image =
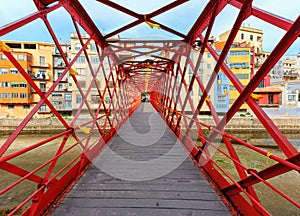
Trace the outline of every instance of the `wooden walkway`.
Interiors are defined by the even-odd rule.
[[[190,216],[195,215],[231,215],[227,208],[213,189],[183,150],[172,133],[167,127],[159,115],[149,103],[143,103],[125,124],[114,138],[106,149],[100,155],[95,162],[88,170],[54,212],[52,215],[69,215],[73,216],[96,215],[149,215],[153,216],[158,215],[186,215]]]

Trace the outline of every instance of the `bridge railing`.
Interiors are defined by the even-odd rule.
[[[174,64],[173,70],[168,72],[159,82],[159,88],[151,93],[151,102],[182,143],[186,150],[204,173],[208,175],[213,184],[230,202],[238,212],[251,215],[269,215],[278,212],[283,208],[286,213],[296,213],[300,206],[295,193],[288,187],[284,187],[278,178],[282,178],[286,185],[297,185],[297,174],[300,170],[299,161],[300,156],[296,149],[253,99],[251,95],[247,98],[238,98],[234,104],[241,100],[247,103],[253,112],[251,117],[261,122],[269,134],[269,139],[273,138],[274,145],[279,149],[262,148],[253,141],[247,141],[227,133],[225,127],[233,116],[227,113],[237,107],[233,106],[223,115],[216,112],[214,102],[208,97],[207,86],[205,87],[199,77],[198,70],[199,66],[197,62],[201,61],[205,47],[210,52],[217,62],[216,67],[218,67],[218,61],[221,57],[208,44],[201,50],[196,61],[191,61],[189,51],[180,57],[185,59]],[[242,96],[252,82],[243,87],[229,68],[223,63],[219,66],[240,92]],[[207,123],[207,117],[202,111],[205,105],[211,115],[211,123]],[[192,92],[201,88],[202,95],[198,102]],[[217,76],[216,68],[210,77],[215,77],[208,81],[212,83]],[[269,199],[266,193],[272,194],[272,205]],[[238,109],[234,109],[234,115],[238,116]],[[187,72],[188,68],[192,68],[192,72]],[[259,133],[254,130],[248,133]],[[280,207],[274,208],[274,203]],[[206,117],[201,119],[202,115]],[[186,80],[190,80],[189,84]]]

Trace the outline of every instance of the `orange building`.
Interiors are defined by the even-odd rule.
[[[27,114],[31,108],[33,100],[32,97],[31,87],[23,76],[7,58],[1,51],[0,54],[0,117],[22,117]],[[12,52],[14,56],[27,73],[31,73],[32,54],[25,52]]]

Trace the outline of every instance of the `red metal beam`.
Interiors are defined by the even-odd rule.
[[[251,14],[252,15],[271,24],[287,31],[292,25],[293,23],[292,21],[263,10],[256,7],[252,7]],[[228,3],[235,7],[240,9],[242,5],[242,1],[240,0],[232,0],[228,2]]]
[[[121,11],[138,19],[138,20],[135,21],[112,32],[110,33],[105,36],[106,39],[120,33],[129,29],[135,26],[144,22],[145,22],[145,19],[144,14],[138,14],[124,7],[110,1],[102,0],[96,0],[98,1],[109,6],[113,8]],[[149,14],[145,14],[147,22],[148,21],[158,24],[158,23],[150,19],[152,18],[182,4],[188,1],[189,0],[177,0]],[[179,36],[183,38],[186,36],[176,31],[175,30],[161,24],[159,24],[161,28],[167,31]]]
[[[262,109],[256,102],[252,97],[249,97],[247,101],[247,102],[249,106],[262,124],[269,133],[280,148],[287,148],[283,146],[288,146],[288,148],[293,148],[292,144],[287,139],[278,128],[270,118]],[[233,84],[240,94],[243,91],[244,87],[239,80],[232,72],[227,65],[223,62],[221,66],[221,67],[223,71]],[[212,56],[216,61],[218,60],[219,56],[215,50],[208,44],[207,47]]]
[[[104,37],[88,14],[85,10],[83,6],[80,4],[78,0],[68,0],[64,1],[63,6],[68,12],[81,26],[103,50],[107,45],[107,42],[106,42]]]
[[[260,177],[265,180],[281,175],[292,170],[292,169],[288,167],[281,163],[278,163],[261,171],[256,173]],[[252,175],[251,175],[246,178],[238,182],[242,187],[247,187],[258,183],[261,181]],[[237,188],[236,185],[230,185],[230,186],[222,188],[222,192],[226,193],[225,194],[230,196],[236,194],[240,192],[240,189]],[[300,166],[300,153],[298,153],[298,154],[288,159],[287,160],[287,161],[297,165]]]
[[[205,91],[204,91],[200,101],[199,102],[196,110],[200,110],[204,103],[207,97],[210,90],[213,85],[221,66],[225,60],[226,57],[237,33],[245,18],[249,13],[251,8],[252,0],[245,0],[244,4],[241,10],[240,11],[228,38],[220,56],[215,66],[215,67],[206,87]],[[192,121],[188,127],[192,127],[193,123]]]
[[[15,30],[35,20],[39,18],[42,18],[44,15],[49,13],[61,7],[63,5],[60,3],[57,4],[51,7],[31,14],[25,17],[11,23],[4,26],[0,27],[0,36],[6,35],[6,34]]]
[[[287,32],[277,45],[263,64],[238,97],[232,105],[225,116],[217,127],[218,130],[223,129],[227,122],[229,122],[234,115],[239,109],[240,106],[247,100],[258,85],[273,67],[286,51],[299,36],[300,32],[300,16],[295,20],[292,26]],[[284,145],[280,147],[283,151],[287,157],[291,157],[297,154],[297,150],[293,146],[289,145]]]

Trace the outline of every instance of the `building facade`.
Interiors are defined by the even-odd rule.
[[[203,55],[201,61],[197,74],[204,86],[205,88],[213,72],[215,64],[215,62],[213,58],[210,53],[206,50]],[[194,82],[193,88],[190,94],[194,107],[195,109],[201,99],[202,93],[200,86],[198,85],[196,79]],[[190,83],[194,72],[192,68],[193,67],[188,66],[187,71],[185,76],[185,80],[187,85],[187,88]],[[192,62],[196,62],[199,57],[200,51],[195,49],[192,49],[190,55]],[[208,93],[208,97],[211,102],[214,103],[214,94],[215,90],[213,86]],[[204,103],[200,111],[200,113],[210,113],[210,110],[206,103]],[[185,98],[184,95],[186,95],[186,91],[182,89],[181,92],[181,98]],[[191,107],[188,102],[186,109],[187,112],[191,112]],[[182,59],[181,64],[184,65],[186,59]]]
[[[11,48],[11,52],[15,54],[18,61],[21,65],[26,64],[24,68],[29,75],[32,79],[37,87],[45,94],[52,84],[52,53],[53,45],[49,43],[37,42],[8,41],[2,41]],[[24,98],[19,97],[13,100],[10,106],[9,115],[19,117],[23,115],[20,113],[27,113],[40,101],[40,97],[37,93],[25,80],[21,78],[24,77],[20,74],[20,81],[22,79],[24,84],[19,84],[19,86],[26,86],[27,91],[26,96],[22,93],[22,97],[26,97],[28,102],[26,106],[23,106],[24,112],[21,112],[20,107],[15,104],[19,104],[19,101],[24,101]],[[50,110],[46,104],[42,104],[38,111],[35,115],[35,117],[46,117],[51,115]],[[9,76],[21,73],[14,68],[7,70]],[[0,62],[0,68],[5,67],[5,62]],[[3,59],[7,64],[11,64],[9,60]],[[17,84],[13,85],[11,83],[12,88]],[[47,99],[51,100],[51,96]],[[2,53],[2,58],[5,58]]]
[[[251,78],[253,71],[254,64],[253,57],[253,48],[246,43],[233,43],[228,53],[226,58],[227,64],[231,70],[243,85],[246,86],[249,82]],[[229,107],[233,104],[240,94],[234,86],[224,74],[220,73],[217,80],[217,87],[219,91],[218,95],[223,95],[221,101],[228,103]],[[221,52],[224,47],[225,43],[224,41],[221,42],[216,42],[216,48],[218,53],[222,53]],[[239,109],[245,111],[249,108],[247,104],[243,104]],[[223,105],[218,105],[220,108],[223,107],[223,113],[227,108],[225,104]],[[229,101],[226,99],[228,94]],[[229,81],[229,90],[227,87]],[[224,91],[226,94],[220,94]]]
[[[28,114],[33,105],[32,90],[30,86],[26,80],[23,76],[7,58],[1,51],[0,54],[0,117],[22,117]],[[13,55],[18,61],[22,67],[26,72],[31,73],[32,69],[31,70],[32,58],[32,54],[25,52],[12,52]]]
[[[78,74],[76,77],[78,82],[77,84],[72,79],[72,86],[75,86],[72,89],[72,111],[74,115],[79,108],[82,102],[83,97],[85,97],[89,103],[92,110],[96,110],[99,106],[100,98],[98,91],[95,84],[95,80],[99,83],[100,90],[102,93],[106,83],[102,70],[103,68],[99,68],[100,60],[97,51],[96,44],[92,41],[88,46],[87,53],[88,51],[89,60],[91,63],[92,71],[85,56],[83,51],[77,59],[72,68],[75,69]],[[78,52],[82,47],[78,35],[75,33],[71,33],[71,59],[73,59]],[[76,86],[77,85],[85,92],[90,88],[90,92],[86,95],[82,95]],[[84,43],[89,39],[89,35],[85,33],[81,35]],[[84,104],[82,108],[82,114],[88,113],[88,107]],[[97,74],[96,79],[95,78],[93,82],[92,72],[93,73]]]
[[[70,116],[72,113],[72,80],[68,71],[65,76],[62,78],[53,92],[51,96],[51,100],[52,104],[56,109],[57,111],[63,115]],[[55,47],[53,51],[53,83],[55,83],[60,77],[66,68],[66,65],[64,61],[62,56],[57,48]],[[65,57],[69,60],[70,60],[70,54],[71,47],[70,43],[61,43],[60,45],[64,53]]]

